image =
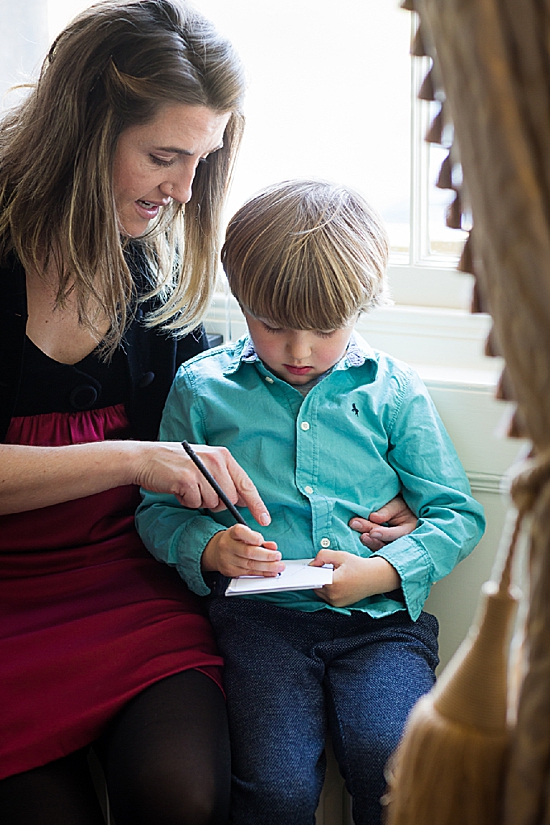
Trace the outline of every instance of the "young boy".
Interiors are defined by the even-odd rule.
[[[237,597],[212,597],[208,606],[224,660],[234,771],[232,822],[236,825],[312,825],[324,775],[324,745],[328,733],[352,799],[355,825],[375,825],[380,822],[385,763],[398,743],[407,714],[416,700],[432,686],[437,662],[437,620],[421,610],[433,583],[447,574],[473,549],[484,529],[482,509],[472,496],[460,462],[423,384],[408,366],[372,349],[352,330],[359,314],[384,300],[388,240],[378,217],[360,196],[345,188],[315,181],[293,181],[273,186],[244,205],[229,223],[222,259],[231,289],[245,313],[249,336],[198,356],[180,368],[165,408],[160,438],[226,446],[254,481],[273,519],[259,534],[247,510],[242,512],[251,527],[236,524],[226,509],[216,513],[183,509],[175,498],[146,492],[136,518],[143,540],[156,557],[174,566],[197,594],[209,594],[203,574],[216,570],[229,577],[249,574],[276,575],[288,559],[305,558],[334,565],[333,583],[320,589]],[[419,519],[415,531],[372,553],[348,525],[353,516],[366,517],[400,492]]]

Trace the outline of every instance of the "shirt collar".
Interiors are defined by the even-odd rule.
[[[354,331],[351,336],[346,353],[334,367],[333,371],[363,366],[367,362],[371,362],[374,370],[376,370],[377,360],[375,352],[359,334]],[[226,375],[235,373],[243,363],[262,363],[256,353],[252,339],[247,334],[236,342],[232,361],[225,371]]]

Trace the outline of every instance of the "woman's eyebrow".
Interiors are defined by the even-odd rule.
[[[158,146],[155,150],[169,153],[173,153],[178,155],[191,156],[197,153],[191,150],[188,150],[175,147],[170,147]],[[207,153],[210,154],[223,148],[223,142],[211,149],[207,150]]]

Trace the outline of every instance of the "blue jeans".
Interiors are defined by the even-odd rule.
[[[438,659],[437,646],[438,623],[435,617],[425,612],[414,623],[405,611],[378,620],[358,611],[349,616],[327,609],[309,613],[282,608],[266,602],[236,597],[217,597],[210,601],[210,615],[225,662],[225,685],[227,693],[233,770],[232,825],[313,825],[325,771],[324,745],[329,731],[336,758],[352,799],[355,825],[378,825],[381,818],[380,798],[385,790],[384,767],[400,738],[407,715],[418,698],[433,686]]]

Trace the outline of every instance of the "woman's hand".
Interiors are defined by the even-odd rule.
[[[175,495],[182,504],[190,508],[224,509],[224,505],[178,442],[147,442],[128,440],[109,440],[100,442],[53,447],[37,447],[25,445],[0,445],[0,514],[15,513],[57,504],[102,492],[119,486],[135,484],[155,492]],[[197,445],[195,450],[233,504],[247,507],[258,523],[265,526],[272,520],[253,483],[226,448]]]
[[[373,556],[369,558],[364,558],[344,551],[326,550],[320,550],[311,566],[321,566],[325,564],[332,564],[334,568],[333,583],[325,586],[315,591],[323,600],[335,607],[344,607],[355,603],[369,596],[392,591],[401,586],[401,580],[397,572],[388,561],[381,557]]]
[[[376,512],[371,513],[368,519],[353,517],[348,524],[351,528],[361,533],[361,542],[373,551],[379,550],[387,544],[413,531],[417,524],[417,518],[406,504],[401,496],[397,496]]]
[[[152,492],[171,493],[186,507],[193,509],[206,508],[214,512],[224,509],[225,505],[221,501],[215,491],[190,458],[179,443],[165,442],[141,443],[142,451],[141,460],[138,464],[135,483]],[[257,522],[264,526],[270,523],[270,516],[252,481],[226,448],[201,445],[191,445],[197,454],[233,504],[248,508]]]
[[[217,532],[207,544],[202,555],[201,564],[203,572],[217,571],[230,578],[246,575],[260,575],[266,577],[273,577],[284,570],[285,565],[281,560],[281,554],[277,549],[276,543],[271,541],[265,542],[261,534],[244,525],[238,524],[224,530]]]

